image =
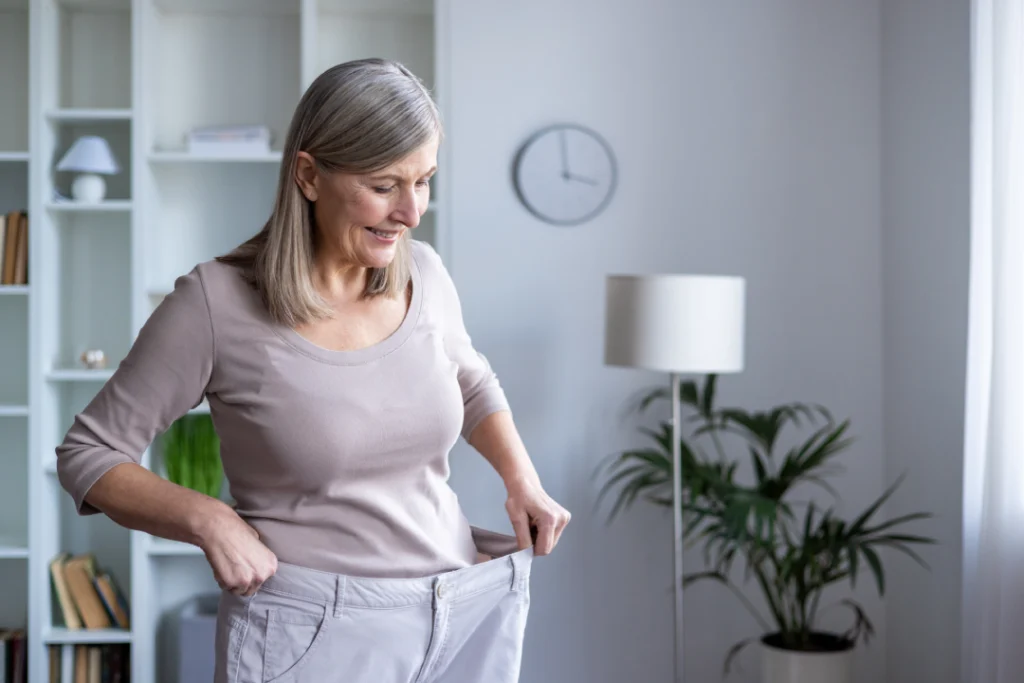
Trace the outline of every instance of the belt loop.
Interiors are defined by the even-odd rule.
[[[341,575],[337,575],[335,581],[336,585],[335,590],[334,610],[333,614],[334,618],[338,618],[340,616],[345,604],[345,594],[347,586],[346,577]]]
[[[527,556],[521,551],[509,556],[513,570],[513,589],[519,591],[524,591],[528,590],[529,578],[529,568],[530,562]]]

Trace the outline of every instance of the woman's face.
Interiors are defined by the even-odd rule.
[[[370,174],[322,173],[315,170],[309,160],[303,160],[301,151],[297,174],[300,187],[308,198],[314,202],[314,210],[319,238],[331,251],[339,254],[351,264],[367,268],[383,268],[390,264],[395,255],[398,241],[406,231],[416,228],[429,203],[429,180],[436,170],[438,143],[436,137],[396,163],[378,172]]]

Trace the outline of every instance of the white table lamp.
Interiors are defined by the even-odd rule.
[[[605,361],[607,365],[647,369],[671,373],[671,385],[673,457],[674,609],[674,680],[678,683],[683,680],[682,525],[682,505],[680,427],[680,373],[722,374],[742,371],[744,362],[745,279],[739,277],[707,275],[656,275],[646,276],[612,275],[607,278],[606,304]]]
[[[119,173],[120,168],[106,140],[101,137],[92,135],[79,137],[58,163],[57,171],[75,171],[79,172],[72,185],[72,195],[76,201],[87,203],[96,203],[105,199],[106,187],[101,174],[108,175]]]

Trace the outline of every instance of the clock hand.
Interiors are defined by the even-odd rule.
[[[560,134],[561,157],[562,163],[562,174],[564,179],[568,180],[570,175],[568,164],[568,156],[566,136],[565,131],[561,129]]]
[[[568,180],[574,180],[586,183],[595,186],[599,183],[595,180],[587,177],[576,175],[577,174],[566,173],[564,177]]]

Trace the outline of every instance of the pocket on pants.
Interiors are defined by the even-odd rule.
[[[237,633],[238,644],[229,653],[227,676],[228,683],[283,683],[301,680],[299,672],[305,672],[311,661],[319,652],[319,647],[332,620],[325,604],[301,599],[272,591],[264,586],[251,598],[225,597],[228,605],[239,604],[242,620],[239,624],[237,619],[225,622],[238,625],[231,633]]]
[[[302,607],[293,606],[269,608],[266,612],[266,625],[264,643],[263,683],[272,683],[290,678],[300,670],[309,660],[323,636],[326,626],[326,614],[325,607],[304,602]]]

